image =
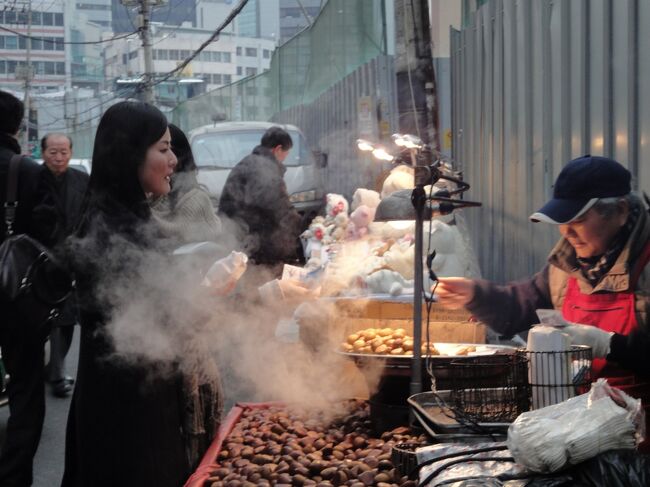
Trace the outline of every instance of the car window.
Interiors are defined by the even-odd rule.
[[[245,157],[260,143],[265,130],[237,131],[205,133],[197,136],[192,141],[192,149],[195,160],[198,167],[232,168]],[[287,158],[283,163],[287,166],[298,166],[312,163],[312,156],[301,133],[290,131],[294,145]]]

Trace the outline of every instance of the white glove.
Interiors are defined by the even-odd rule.
[[[604,358],[609,354],[611,338],[614,334],[613,332],[608,332],[601,330],[595,326],[587,325],[573,324],[565,327],[560,330],[570,336],[572,345],[585,345],[591,347],[593,358]]]

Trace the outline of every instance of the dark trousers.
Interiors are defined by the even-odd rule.
[[[32,485],[33,471],[33,458],[38,448],[45,415],[44,370],[43,364],[44,356],[44,340],[35,338],[27,339],[23,337],[9,336],[0,333],[0,346],[2,350],[2,356],[10,381],[7,388],[10,415],[7,424],[5,441],[0,454],[0,487],[23,487]]]
[[[47,380],[52,383],[65,379],[65,358],[70,348],[73,339],[74,325],[67,325],[65,326],[58,326],[53,328],[50,334],[50,357],[47,369]]]

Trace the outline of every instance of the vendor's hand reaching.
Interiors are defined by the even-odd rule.
[[[592,354],[593,358],[604,358],[609,354],[611,338],[614,334],[613,332],[608,332],[601,330],[595,326],[587,325],[574,324],[561,328],[562,332],[570,336],[572,345],[584,345],[592,347]]]
[[[432,287],[432,293],[435,289],[435,294],[438,302],[444,307],[452,309],[459,309],[464,307],[473,299],[475,291],[475,283],[472,279],[453,277],[440,278],[436,286]]]

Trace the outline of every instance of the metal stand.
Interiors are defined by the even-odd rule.
[[[422,392],[422,358],[421,354],[422,336],[422,317],[423,293],[423,217],[426,200],[426,195],[424,189],[424,185],[417,185],[414,189],[412,195],[412,202],[415,210],[414,279],[413,316],[413,356],[410,387],[410,395]]]

